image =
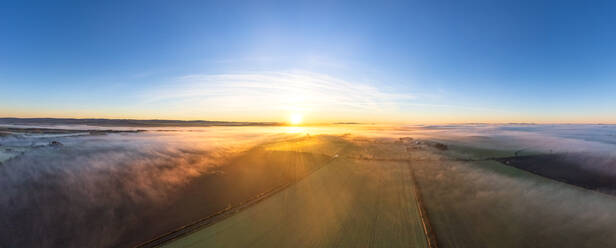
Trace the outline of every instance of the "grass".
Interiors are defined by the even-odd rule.
[[[382,247],[427,247],[413,190],[417,182],[432,228],[436,234],[439,247],[608,247],[616,242],[612,229],[616,221],[613,211],[616,207],[615,198],[532,174],[488,159],[515,155],[515,151],[452,145],[446,152],[428,148],[406,150],[403,144],[381,144],[368,141],[348,143],[345,149],[337,151],[341,156],[289,188],[221,222],[169,243],[165,247]],[[330,143],[312,151],[331,151]]]
[[[414,186],[410,168],[406,162],[382,162],[346,159],[341,156],[296,184],[277,194],[221,222],[169,243],[165,247],[301,247],[426,247],[426,242],[413,191]],[[341,151],[342,155],[355,152],[356,147]]]
[[[493,161],[478,161],[466,162],[443,159],[439,161],[420,161],[415,164],[418,182],[422,190],[424,205],[427,209],[433,227],[438,237],[439,247],[607,247],[616,242],[610,227],[616,224],[616,215],[611,213],[616,206],[616,202],[612,197],[549,179]]]

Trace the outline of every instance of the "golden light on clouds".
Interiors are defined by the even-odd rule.
[[[160,112],[165,111],[172,112],[181,119],[216,119],[238,121],[270,121],[283,122],[295,125],[300,124],[311,124],[302,119],[303,115],[311,114],[310,122],[360,121],[373,120],[380,115],[389,117],[397,113],[398,103],[414,98],[410,95],[402,93],[393,93],[364,82],[349,81],[322,74],[300,71],[289,72],[267,72],[205,75],[190,75],[178,78],[171,82],[159,85],[155,89],[143,93],[144,103]]]

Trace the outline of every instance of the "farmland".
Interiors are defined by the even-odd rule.
[[[414,190],[418,191],[427,214],[425,221],[429,221],[436,240],[432,245],[441,247],[604,247],[615,242],[609,227],[616,222],[616,216],[610,212],[616,205],[613,197],[560,182],[503,164],[494,158],[512,156],[516,150],[498,150],[459,145],[454,145],[443,151],[434,148],[431,141],[408,142],[351,138],[337,158],[292,186],[222,221],[168,243],[163,247],[249,247],[427,247],[429,238],[422,228],[422,220]]]
[[[353,247],[364,246],[387,247],[426,247],[427,243],[414,193],[414,184],[411,168],[406,161],[382,161],[360,160],[349,157],[368,151],[377,156],[384,155],[387,149],[394,154],[390,145],[373,145],[369,147],[350,145],[340,152],[340,156],[309,176],[289,188],[226,220],[170,243],[166,247],[244,247],[248,246],[265,247]]]
[[[611,230],[610,226],[616,223],[616,216],[611,212],[616,206],[614,197],[553,180],[491,160],[468,161],[449,158],[429,161],[415,161],[416,177],[421,188],[425,206],[428,210],[431,222],[438,237],[439,247],[606,247],[616,242]],[[480,158],[485,154],[475,154]]]
[[[348,128],[314,129],[259,127],[211,127],[200,129],[127,131],[66,130],[10,128],[0,137],[1,172],[5,179],[0,184],[5,190],[0,202],[3,209],[0,246],[15,247],[84,247],[88,246],[143,247],[428,247],[605,247],[616,242],[611,228],[616,222],[616,202],[609,187],[612,158],[600,149],[611,150],[607,144],[534,135],[498,136],[480,136],[467,131],[462,132],[449,128],[445,133],[426,128],[389,129],[368,127],[349,132]],[[597,152],[565,152],[577,144],[584,144]],[[30,233],[41,238],[32,239],[19,233]]]

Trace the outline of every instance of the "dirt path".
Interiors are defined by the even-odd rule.
[[[425,236],[425,231],[417,201],[416,185],[413,180],[411,168],[406,161],[378,161],[345,159],[344,154],[352,155],[356,148],[348,150],[339,158],[299,182],[260,202],[222,221],[166,244],[164,247],[357,247],[431,247]],[[382,154],[392,152],[372,149],[373,152]]]

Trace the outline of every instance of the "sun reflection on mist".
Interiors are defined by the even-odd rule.
[[[296,134],[303,133],[307,133],[308,130],[307,129],[303,127],[294,126],[290,126],[288,127],[284,127],[284,132],[290,134]]]

